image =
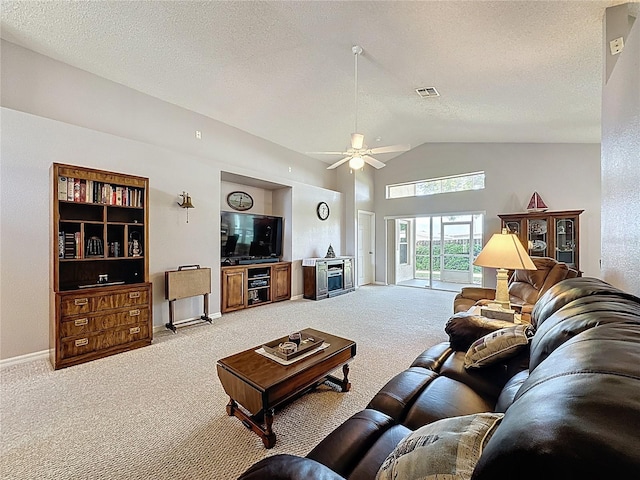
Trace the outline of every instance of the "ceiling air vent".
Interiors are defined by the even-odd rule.
[[[416,89],[416,91],[420,97],[424,98],[441,96],[438,92],[435,87],[422,87],[424,88],[420,88]]]

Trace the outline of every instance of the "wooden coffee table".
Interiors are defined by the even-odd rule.
[[[245,426],[261,437],[266,448],[271,448],[275,445],[276,437],[272,429],[273,417],[275,408],[328,380],[340,386],[343,392],[349,391],[351,385],[348,380],[349,367],[348,362],[356,355],[356,345],[353,341],[313,329],[306,329],[302,331],[316,338],[322,338],[331,345],[323,350],[286,366],[255,352],[260,346],[230,356],[217,361],[217,372],[222,385],[230,400],[226,408],[227,414],[239,418]],[[342,366],[343,376],[342,380],[329,374]]]

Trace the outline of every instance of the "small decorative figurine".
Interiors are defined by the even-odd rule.
[[[528,205],[527,210],[531,212],[545,212],[548,208],[538,193],[539,192],[534,192],[530,200]]]
[[[325,258],[335,258],[336,256],[331,244],[330,244],[326,255]]]

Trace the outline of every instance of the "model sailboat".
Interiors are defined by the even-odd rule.
[[[531,212],[545,212],[548,208],[538,193],[534,192],[530,200],[528,205],[527,210]]]

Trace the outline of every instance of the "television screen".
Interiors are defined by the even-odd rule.
[[[282,217],[223,211],[221,215],[221,259],[243,257],[253,257],[257,258],[278,257],[282,256]]]

